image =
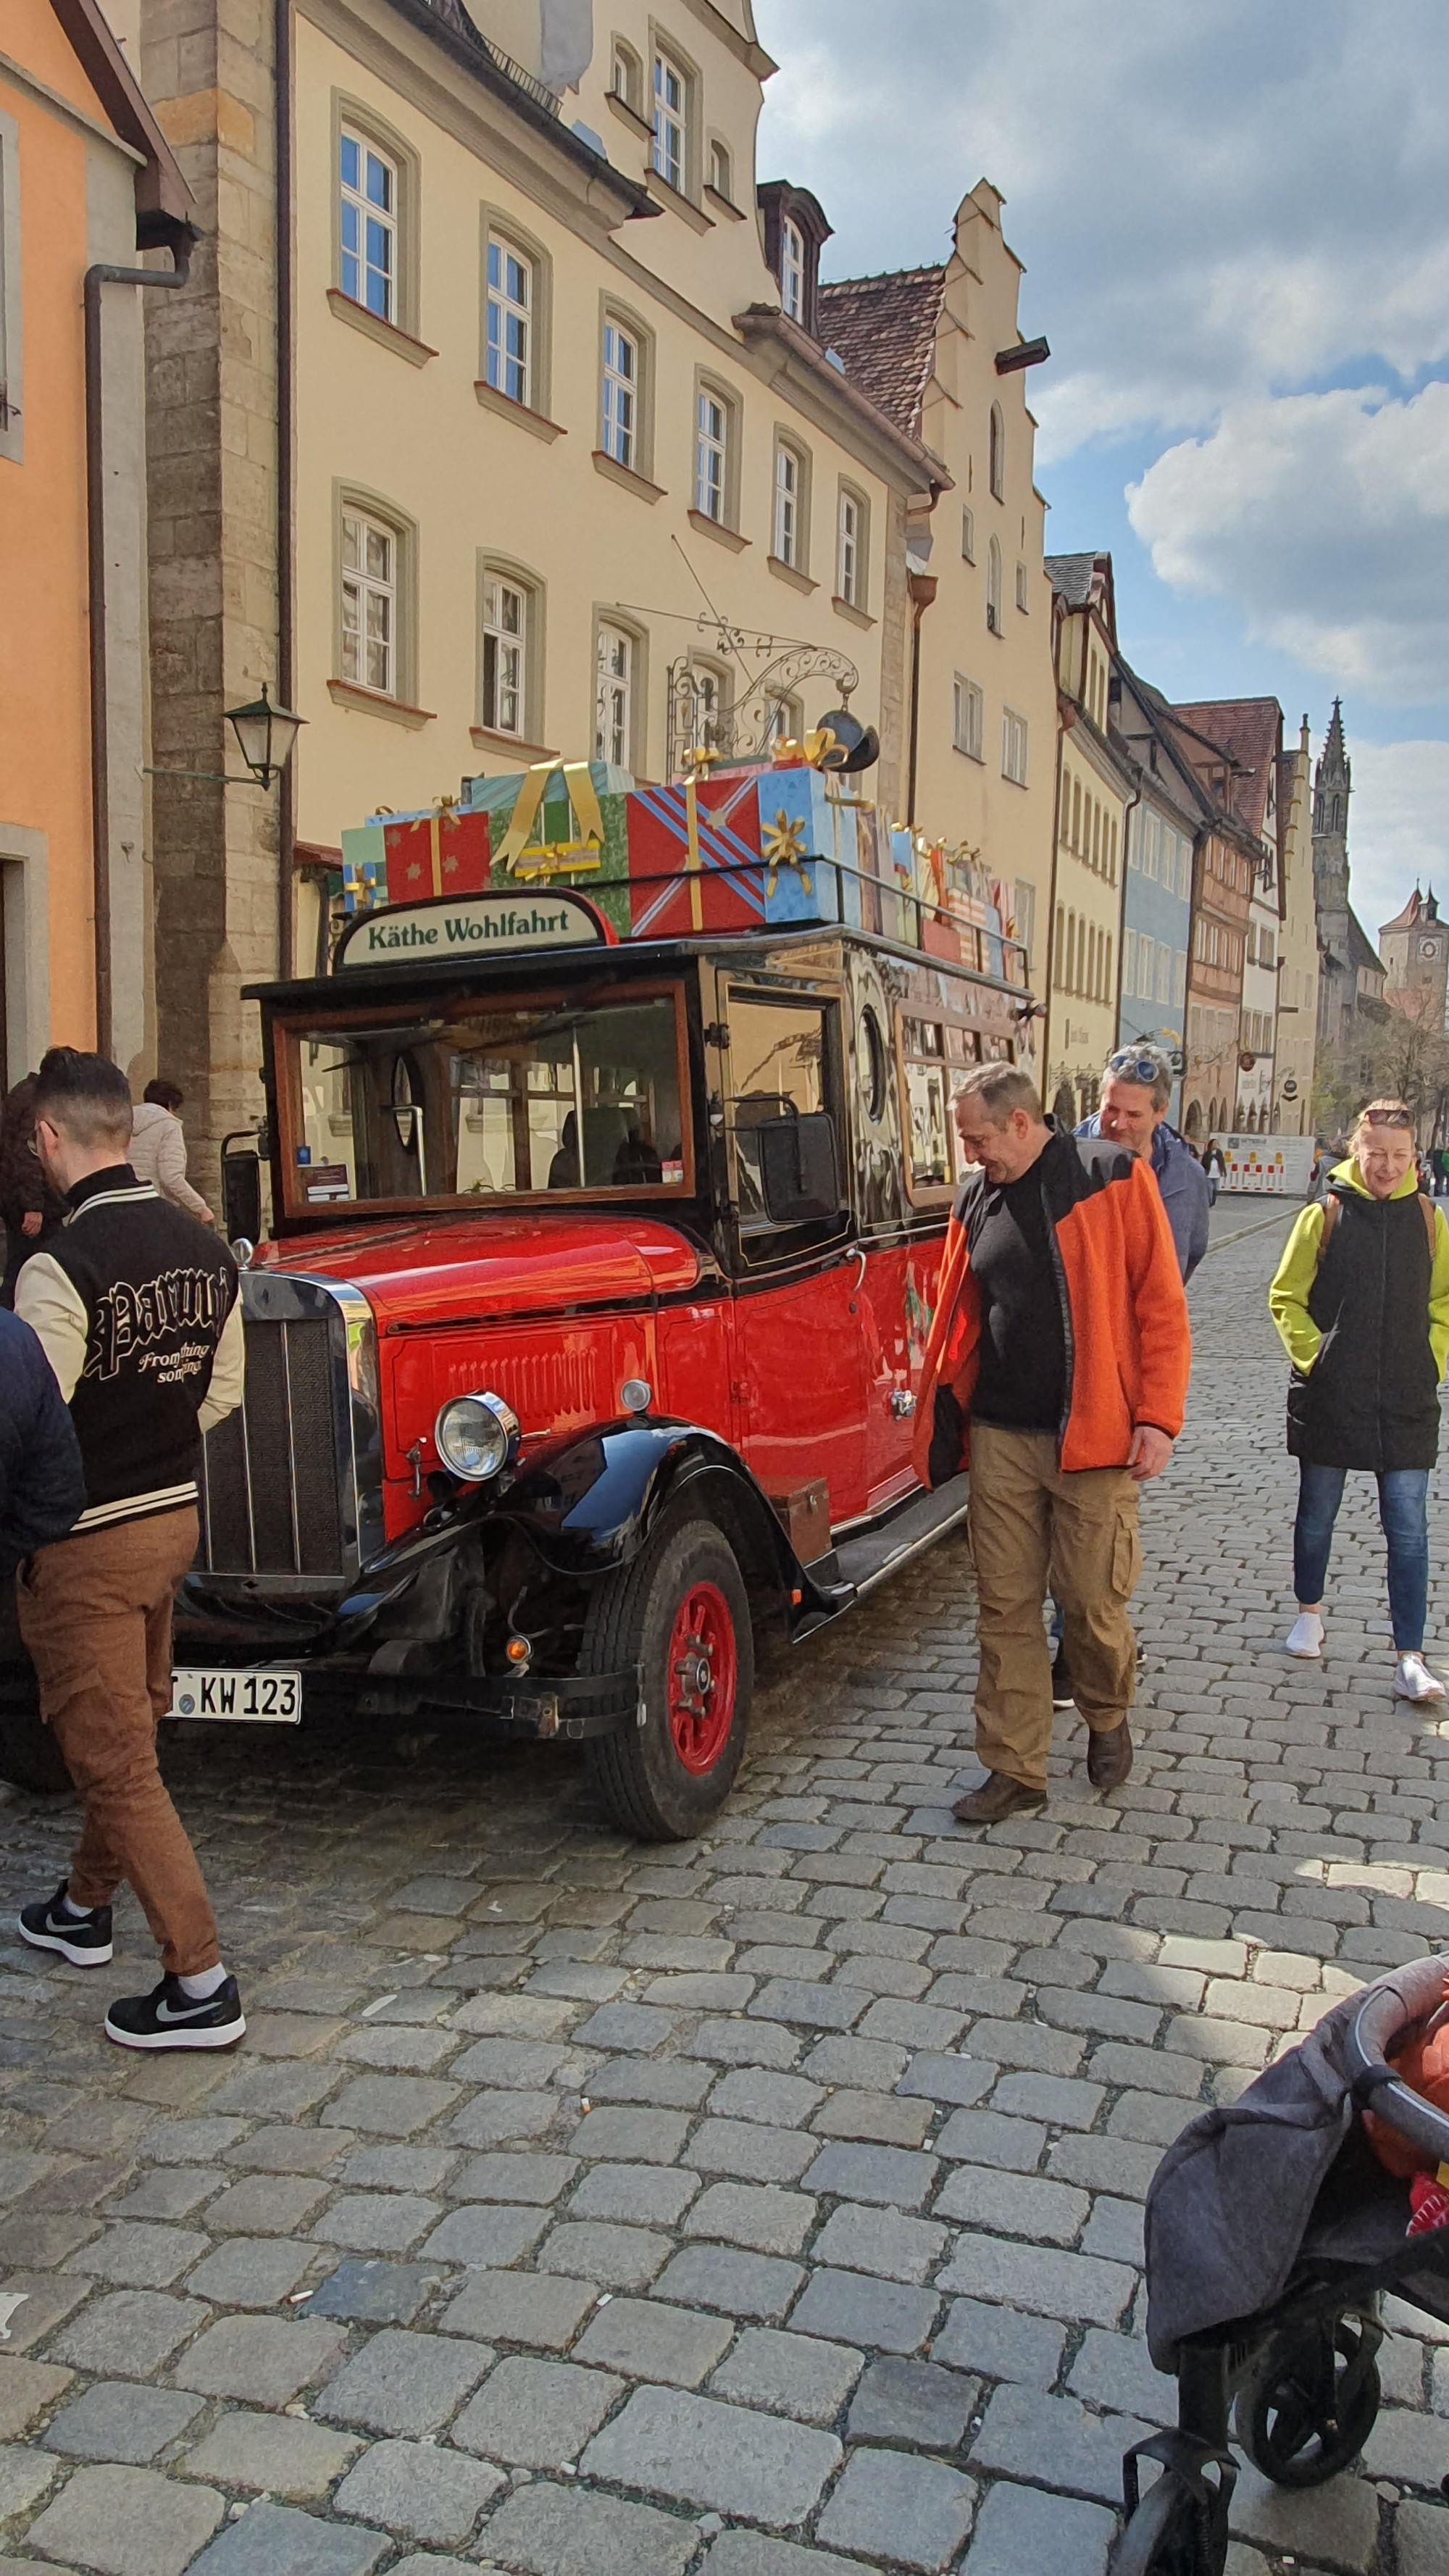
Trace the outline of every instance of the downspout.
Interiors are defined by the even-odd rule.
[[[200,235],[190,223],[175,223],[169,240],[174,266],[170,273],[99,263],[87,268],[83,284],[85,432],[86,441],[91,798],[96,1044],[98,1053],[110,1055],[113,1032],[113,983],[111,945],[110,821],[106,608],[102,310],[102,289],[109,285],[176,290],[187,286],[193,245]]]
[[[915,826],[919,719],[921,650],[921,622],[924,612],[934,601],[938,587],[938,576],[909,570],[907,580],[913,611],[906,823],[910,828]]]
[[[294,705],[295,649],[293,606],[294,494],[293,426],[292,123],[291,109],[293,33],[292,0],[275,0],[274,68],[276,195],[275,227],[276,263],[277,517],[278,693],[284,707]],[[279,802],[278,975],[287,980],[293,973],[295,792],[291,760],[281,772]]]

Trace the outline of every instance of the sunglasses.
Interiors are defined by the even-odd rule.
[[[1391,1108],[1369,1108],[1363,1114],[1363,1124],[1372,1127],[1380,1127],[1411,1132],[1413,1127],[1412,1115],[1405,1109]]]
[[[1111,1056],[1107,1069],[1109,1074],[1151,1087],[1161,1078],[1162,1067],[1155,1058],[1125,1050]]]

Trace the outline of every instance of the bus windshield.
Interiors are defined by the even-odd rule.
[[[331,1204],[446,1198],[496,1199],[565,1192],[685,1190],[689,1148],[681,1107],[681,1026],[677,993],[606,1001],[465,1005],[441,1014],[284,1029],[291,1134],[283,1139],[290,1208],[304,1214]]]

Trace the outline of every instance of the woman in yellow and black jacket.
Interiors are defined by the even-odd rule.
[[[1413,1119],[1405,1104],[1381,1099],[1364,1109],[1351,1136],[1349,1157],[1333,1169],[1324,1203],[1305,1206],[1294,1226],[1269,1292],[1270,1311],[1293,1366],[1288,1402],[1288,1448],[1300,1463],[1300,1492],[1294,1531],[1294,1582],[1299,1614],[1286,1641],[1289,1654],[1318,1659],[1323,1649],[1322,1599],[1336,1517],[1349,1469],[1375,1473],[1386,1544],[1398,1696],[1420,1702],[1446,1695],[1423,1657],[1428,1575],[1427,1489],[1439,1442],[1439,1388],[1449,1356],[1449,1221],[1417,1188]]]

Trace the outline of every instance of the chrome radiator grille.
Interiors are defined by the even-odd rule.
[[[376,1489],[376,1402],[373,1328],[358,1292],[287,1274],[246,1273],[241,1283],[247,1360],[243,1406],[206,1436],[202,1480],[202,1535],[197,1564],[214,1575],[290,1580],[347,1578],[357,1570],[381,1494]]]

